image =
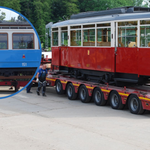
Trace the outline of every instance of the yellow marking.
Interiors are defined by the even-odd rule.
[[[86,88],[91,89],[95,88],[94,87],[86,86]]]
[[[111,71],[111,69],[109,68],[105,68],[106,71]]]
[[[86,64],[86,67],[90,67],[90,64]]]
[[[101,91],[106,92],[110,92],[110,90],[101,89]]]
[[[61,81],[61,83],[67,83],[67,81]]]
[[[90,55],[90,51],[88,49],[88,55]]]
[[[71,65],[71,67],[74,67],[74,65]]]
[[[139,99],[141,99],[145,100],[150,101],[150,99],[148,98],[143,97],[139,97]]]
[[[118,94],[124,96],[129,96],[129,94],[121,93]]]
[[[52,79],[46,78],[46,80],[56,81],[56,79]]]
[[[79,84],[77,84],[73,83],[74,86],[79,86]]]

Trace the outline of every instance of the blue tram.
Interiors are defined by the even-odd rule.
[[[24,75],[25,76],[30,75],[34,75],[35,72],[40,63],[41,57],[41,51],[39,46],[39,42],[36,34],[34,30],[28,22],[1,22],[0,25],[0,76],[8,77],[13,76],[20,76]]]

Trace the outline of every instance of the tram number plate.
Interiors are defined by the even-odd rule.
[[[22,63],[22,67],[23,65],[24,67],[27,66],[27,63]]]

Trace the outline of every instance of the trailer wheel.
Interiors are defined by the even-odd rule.
[[[64,94],[65,92],[63,89],[62,84],[59,79],[58,81],[57,79],[56,84],[56,90],[57,94]]]
[[[75,93],[75,89],[73,85],[71,84],[73,83],[69,83],[67,86],[67,92],[66,90],[67,93],[68,99],[73,100],[75,100],[77,97],[77,93]]]
[[[94,91],[93,95],[93,99],[96,105],[100,106],[104,106],[105,105],[107,101],[104,99],[104,95],[100,88],[96,88]]]
[[[87,88],[86,89],[85,85],[81,85],[81,87],[79,89],[79,96],[80,100],[84,103],[86,103],[90,102],[90,98],[92,97],[89,96]]]
[[[123,104],[122,103],[121,97],[120,96],[117,91],[112,91],[110,95],[110,104],[113,109],[119,109],[119,110],[123,109],[125,105]]]
[[[142,104],[138,97],[136,96],[138,95],[131,95],[129,98],[128,105],[130,112],[134,114],[140,114],[144,113],[144,108],[143,110]]]

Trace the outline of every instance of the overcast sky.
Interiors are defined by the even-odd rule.
[[[1,16],[1,12],[5,12],[6,16],[7,17],[3,20],[10,20],[12,18],[10,17],[15,17],[15,19],[17,19],[19,15],[20,14],[18,14],[15,12],[8,9],[0,8],[0,14]]]

